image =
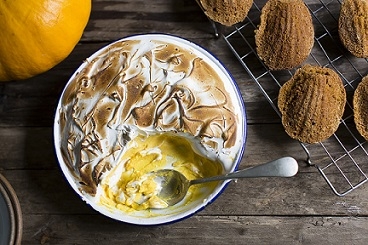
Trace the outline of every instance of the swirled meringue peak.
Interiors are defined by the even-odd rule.
[[[62,170],[74,190],[95,209],[108,216],[125,222],[145,225],[166,223],[181,219],[194,213],[213,200],[224,188],[227,183],[214,183],[200,185],[193,187],[187,197],[179,204],[163,209],[165,205],[155,195],[157,188],[146,179],[142,188],[141,177],[150,171],[165,168],[172,168],[180,171],[190,179],[203,177],[235,171],[242,157],[246,135],[246,121],[244,104],[236,84],[228,72],[218,60],[201,47],[181,38],[162,34],[149,34],[128,37],[107,45],[85,60],[70,79],[60,98],[55,117],[54,129],[56,153]]]

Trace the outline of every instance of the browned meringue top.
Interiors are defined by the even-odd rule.
[[[173,44],[155,40],[123,40],[110,45],[91,59],[86,60],[84,68],[79,71],[65,89],[61,102],[60,117],[61,149],[64,159],[68,166],[80,181],[81,189],[89,194],[94,195],[102,174],[112,168],[121,154],[127,142],[134,138],[137,132],[163,132],[167,131],[185,133],[196,136],[205,148],[213,151],[217,154],[227,154],[232,147],[238,147],[239,138],[238,117],[234,112],[234,106],[222,80],[212,67],[192,51]]]

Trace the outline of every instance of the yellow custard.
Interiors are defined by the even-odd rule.
[[[152,177],[145,177],[147,173],[155,170],[164,169],[174,169],[180,172],[189,179],[193,179],[217,175],[223,173],[223,165],[217,160],[213,160],[203,155],[190,140],[195,140],[184,136],[173,133],[161,133],[159,134],[146,135],[140,134],[127,144],[127,149],[122,155],[118,165],[108,172],[100,184],[98,192],[100,197],[100,203],[110,208],[117,208],[124,211],[135,210],[141,210],[153,208],[163,208],[168,207],[166,203],[156,196],[159,191],[159,187]],[[214,189],[217,184],[216,182],[192,186],[189,190],[192,199],[199,195],[202,187]]]

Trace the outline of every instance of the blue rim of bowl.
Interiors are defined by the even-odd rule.
[[[138,37],[167,37],[175,39],[179,42],[183,42],[186,45],[193,46],[201,53],[205,55],[220,68],[221,71],[225,73],[229,78],[229,82],[233,85],[234,92],[236,93],[240,108],[243,114],[242,118],[243,122],[242,125],[242,139],[241,146],[234,162],[236,162],[230,172],[238,170],[245,151],[247,138],[247,115],[245,105],[238,85],[232,74],[222,62],[212,53],[202,46],[194,42],[179,36],[171,34],[159,33],[143,33],[137,34],[129,35],[111,42],[106,45],[101,47],[88,57],[91,57],[97,54],[102,50],[116,42],[132,39]],[[55,136],[58,130],[58,111],[61,105],[60,105],[64,92],[75,75],[84,64],[83,62],[73,73],[64,87],[59,99],[55,112],[53,131],[54,143],[54,149],[57,160],[65,178],[69,184],[82,200],[83,200],[96,211],[108,217],[122,222],[131,224],[133,225],[148,226],[164,225],[178,222],[188,218],[196,214],[201,211],[216,200],[225,190],[230,182],[230,180],[224,182],[217,193],[197,209],[195,209],[190,213],[182,217],[171,219],[164,219],[160,222],[151,223],[147,222],[138,223],[119,219],[110,215],[106,212],[96,209],[96,206],[92,203],[86,200],[81,193],[76,190],[73,186],[71,177],[65,173],[61,165],[63,163],[59,161],[61,157],[58,152],[56,138]]]

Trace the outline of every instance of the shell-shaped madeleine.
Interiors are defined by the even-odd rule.
[[[318,66],[306,65],[296,71],[292,78],[283,85],[280,90],[278,100],[278,106],[282,116],[282,123],[287,134],[292,138],[305,143],[316,143],[328,138],[337,130],[343,113],[346,101],[346,93],[341,79],[337,73],[331,69]]]
[[[214,21],[222,24],[226,26],[231,26],[244,20],[246,17],[253,3],[253,0],[197,0],[202,7],[203,11],[210,19]]]
[[[368,139],[368,76],[365,76],[359,84],[357,88],[354,93],[353,101],[354,119],[355,124],[358,131],[367,141]]]
[[[341,6],[340,14],[339,19],[338,28],[340,39],[343,44],[346,48],[350,52],[355,56],[361,58],[368,58],[368,0],[344,0]]]
[[[255,35],[256,48],[258,55],[271,70],[291,69],[303,63],[307,58],[310,53],[314,43],[314,30],[311,15],[308,9],[302,0],[269,0],[262,9],[260,22]]]

